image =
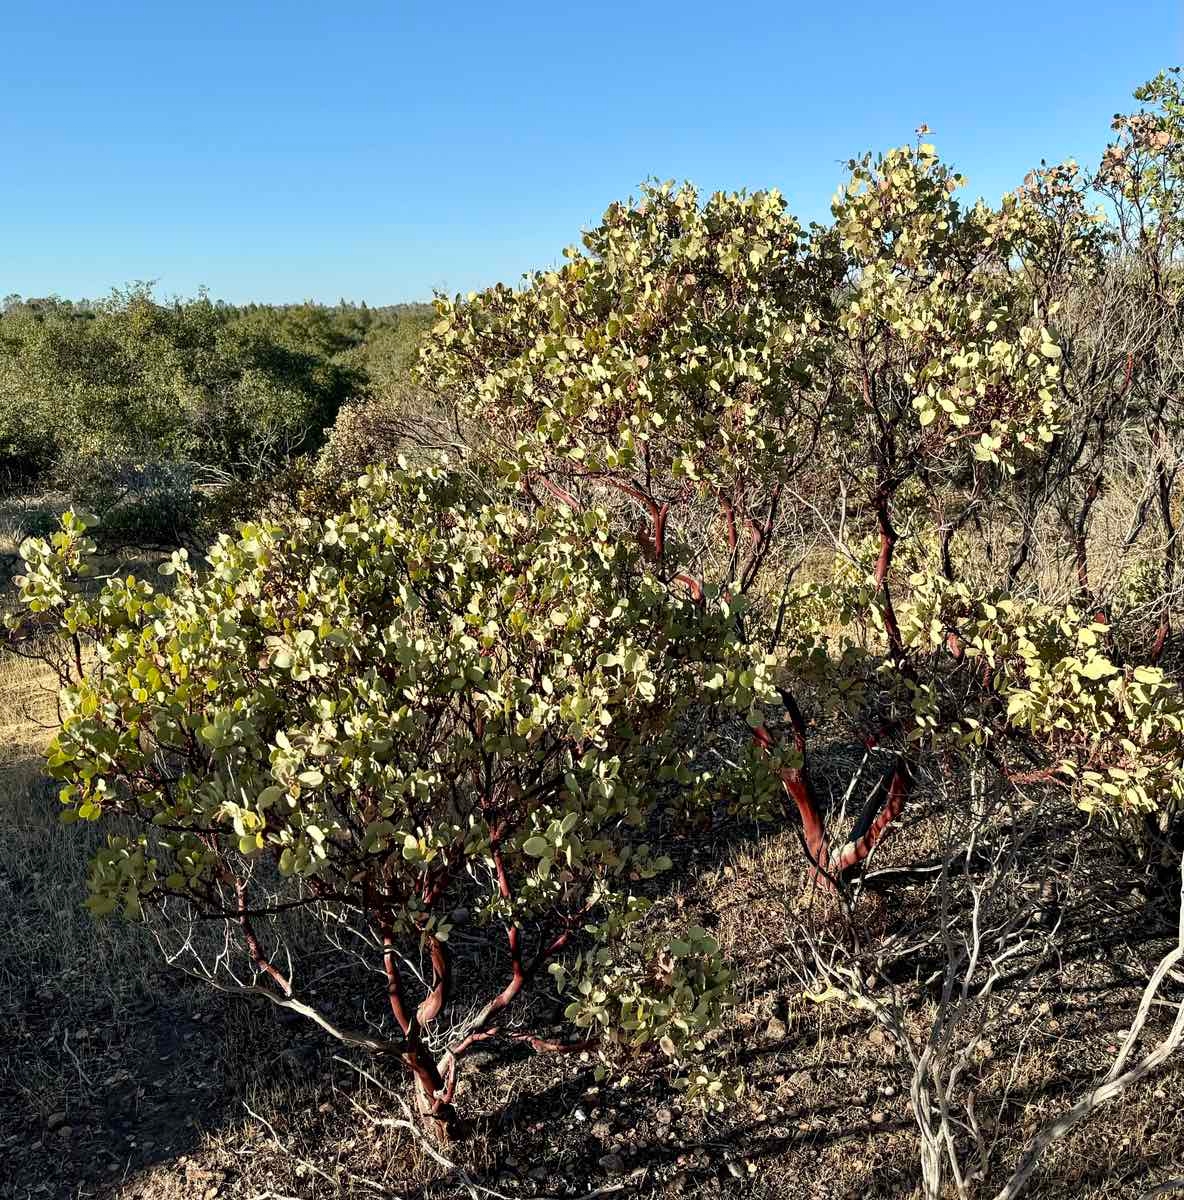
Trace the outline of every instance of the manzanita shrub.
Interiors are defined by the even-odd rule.
[[[459,1062],[475,1043],[521,1040],[540,1050],[592,1050],[605,1060],[650,1048],[676,1065],[690,1058],[729,1000],[729,972],[713,939],[698,927],[664,940],[646,931],[646,881],[670,869],[662,838],[735,791],[709,750],[730,715],[742,720],[772,695],[762,667],[750,668],[737,633],[737,607],[696,605],[652,575],[634,544],[613,539],[598,511],[536,513],[471,495],[445,466],[377,469],[360,479],[336,516],[252,525],[220,539],[199,571],[179,551],[165,568],[174,586],[159,593],[143,580],[111,578],[96,595],[73,584],[89,550],[83,521],[68,513],[52,542],[27,545],[22,600],[95,648],[94,664],[64,692],[64,722],[48,754],[69,818],[118,824],[91,867],[89,906],[99,915],[116,909],[181,935],[175,954],[222,987],[245,987],[304,1013],[344,1040],[399,1059],[414,1078],[421,1110],[441,1130],[451,1128]],[[326,1009],[303,988],[299,938],[290,927],[301,914],[378,979]],[[533,1027],[523,993],[536,982],[557,987],[574,1039]],[[213,919],[236,933],[205,957],[192,931]],[[699,1069],[692,1091],[714,1104],[726,1093],[723,1081]],[[380,1000],[388,1013],[375,1032],[359,1029]],[[465,948],[454,953],[450,936],[463,909]]]
[[[65,719],[49,756],[69,817],[118,823],[91,871],[92,908],[146,919],[191,969],[301,1011],[344,1040],[399,1059],[414,1079],[421,1113],[443,1131],[453,1124],[459,1062],[473,1045],[498,1040],[618,1057],[648,1051],[688,1064],[728,1002],[729,970],[704,929],[659,938],[645,918],[655,879],[670,868],[671,838],[726,807],[762,817],[787,798],[816,882],[840,890],[883,841],[917,784],[940,777],[946,804],[989,771],[996,789],[1064,788],[1084,811],[1143,840],[1181,824],[1184,704],[1171,664],[1178,613],[1179,399],[1184,378],[1180,87],[1171,72],[1138,93],[1151,108],[1116,120],[1117,140],[1092,178],[1071,163],[1041,167],[997,206],[958,201],[963,181],[925,140],[851,162],[827,227],[802,228],[776,191],[709,196],[663,184],[610,209],[561,268],[438,305],[418,379],[472,437],[464,462],[376,467],[338,496],[328,484],[308,514],[262,520],[218,541],[203,565],[175,555],[171,591],[116,578],[94,593],[75,582],[89,551],[84,521],[68,513],[53,540],[26,544],[22,620],[62,633]],[[813,741],[819,729],[863,743],[884,767],[850,830],[839,831],[815,784]],[[303,967],[309,938],[375,977],[327,1006]],[[727,1097],[726,1081],[697,1064],[683,1082],[709,1104]],[[537,981],[559,992],[568,1036],[526,994]],[[1119,538],[1090,534],[1104,507]],[[200,929],[232,931],[206,953]]]

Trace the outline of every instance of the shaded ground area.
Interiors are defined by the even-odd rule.
[[[5,660],[0,687],[0,1197],[133,1197],[142,1200],[356,1196],[449,1197],[472,1194],[405,1130],[379,1123],[402,1115],[392,1098],[334,1058],[338,1048],[309,1025],[279,1021],[269,1005],[217,996],[163,966],[143,931],[114,922],[94,923],[80,907],[91,830],[57,825],[53,788],[38,775],[37,754],[54,711],[33,668]],[[689,838],[681,847],[675,890],[661,899],[658,915],[709,926],[739,969],[739,1008],[713,1046],[717,1062],[743,1069],[747,1092],[727,1113],[707,1117],[683,1107],[680,1096],[644,1065],[616,1083],[596,1083],[591,1062],[570,1058],[490,1054],[474,1061],[457,1097],[476,1131],[448,1152],[478,1184],[506,1196],[746,1196],[832,1200],[917,1194],[917,1131],[910,1111],[908,1058],[864,1011],[805,999],[793,964],[803,896],[800,849],[794,831],[749,829]],[[1069,820],[1059,851],[1070,872],[1056,954],[1035,978],[1002,993],[981,1073],[981,1112],[1007,1086],[1011,1094],[997,1117],[1002,1144],[992,1164],[1000,1182],[1034,1128],[1087,1090],[1108,1067],[1151,966],[1169,943],[1167,916],[1106,841]],[[1184,1172],[1184,1069],[1177,1065],[1097,1114],[1050,1154],[1032,1196],[1135,1198]],[[867,899],[867,921],[878,927],[911,918],[924,906],[924,887],[912,883]],[[923,807],[889,840],[885,864],[925,844]],[[928,1015],[923,997],[915,1012],[919,1028]]]

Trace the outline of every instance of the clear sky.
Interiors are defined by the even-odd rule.
[[[432,290],[465,291],[553,263],[613,199],[626,197],[647,177],[691,179],[706,190],[779,186],[799,217],[821,219],[851,155],[908,141],[919,122],[928,122],[939,151],[969,176],[968,194],[997,198],[1041,158],[1095,160],[1132,88],[1160,68],[1184,61],[1184,0],[996,0],[974,5],[914,0],[734,0],[440,1],[87,0],[0,0],[0,294],[98,296],[124,281],[156,279],[160,294],[190,294],[200,286],[228,300],[352,299],[380,303],[431,297]]]

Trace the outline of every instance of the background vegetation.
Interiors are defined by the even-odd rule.
[[[98,302],[7,299],[0,314],[0,494],[15,511],[21,497],[48,491],[65,493],[104,516],[107,539],[175,544],[201,528],[205,534],[234,514],[245,514],[296,456],[315,454],[344,404],[390,395],[407,376],[419,336],[432,314],[428,305],[402,305],[371,309],[363,305],[232,306],[200,296],[188,301],[157,299],[148,285],[135,285]]]

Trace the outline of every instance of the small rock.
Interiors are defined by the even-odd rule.
[[[746,1178],[746,1173],[743,1167],[738,1163],[734,1161],[727,1161],[726,1167],[729,1174],[735,1178],[742,1179]]]
[[[454,910],[450,915],[450,923],[455,926],[459,926],[467,924],[471,918],[470,911],[466,908],[461,907]]]
[[[668,1125],[672,1123],[674,1114],[670,1108],[663,1108],[658,1110],[656,1117],[657,1121],[663,1125]]]
[[[614,1153],[610,1153],[599,1158],[599,1165],[607,1174],[619,1174],[623,1172],[625,1165],[621,1156]]]
[[[885,1112],[877,1110],[871,1114],[871,1120],[873,1124],[882,1124],[886,1122],[887,1116]]]
[[[66,1123],[67,1117],[67,1113],[63,1111],[51,1114],[47,1120],[46,1125],[47,1130],[52,1133],[61,1128]]]
[[[573,1117],[578,1122],[586,1122],[588,1119],[587,1111],[581,1106],[576,1106],[573,1111]]]
[[[783,1040],[787,1034],[787,1027],[784,1021],[774,1015],[768,1022],[765,1028],[765,1036],[770,1040]]]
[[[889,1084],[890,1085],[884,1085],[880,1090],[882,1095],[887,1098],[891,1098],[897,1094],[897,1090],[894,1086]]]

